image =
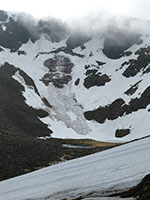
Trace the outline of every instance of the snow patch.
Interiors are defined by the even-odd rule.
[[[4,25],[0,26],[2,27],[3,31],[6,31],[7,27]]]
[[[150,172],[149,166],[150,156],[150,138],[146,138],[141,140],[101,152],[88,156],[76,159],[48,167],[28,174],[0,182],[0,199],[10,200],[41,199],[58,200],[67,198],[68,199],[73,199],[79,196],[91,193],[93,191],[98,193],[103,196],[105,191],[113,191],[121,189],[125,189],[133,186],[140,182],[142,178]]]

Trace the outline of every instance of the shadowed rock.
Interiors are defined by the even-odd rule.
[[[128,65],[127,69],[123,72],[123,76],[127,77],[125,78],[133,77],[139,73],[140,72],[144,73],[142,74],[149,73],[150,71],[150,66],[149,68],[150,60],[150,46],[149,46],[145,48],[140,48],[139,50],[135,52],[135,55],[138,55],[137,59],[132,59],[127,62],[124,63],[124,65]]]
[[[31,36],[27,29],[18,21],[13,21],[15,20],[11,17],[10,17],[8,22],[0,25],[0,45],[6,48],[8,48],[12,50],[10,51],[15,51],[19,49],[19,48],[22,44],[27,42]],[[5,29],[2,27],[5,26]]]
[[[97,86],[103,86],[108,82],[111,80],[106,74],[103,75],[95,74],[94,75],[95,71],[94,69],[94,74],[92,71],[92,74],[85,78],[84,81],[84,85],[88,90],[90,87]],[[86,72],[89,73],[89,71]]]
[[[49,70],[50,71],[46,74],[44,76],[41,80],[43,81],[45,85],[47,85],[51,82],[52,82],[54,86],[59,88],[63,88],[65,84],[66,84],[72,79],[71,74],[72,69],[74,65],[70,60],[69,58],[62,56],[54,56],[54,58],[49,59],[44,62],[44,64]]]
[[[124,53],[125,49],[126,50],[134,44],[139,44],[143,41],[140,40],[140,35],[136,33],[130,32],[126,30],[120,29],[109,28],[107,31],[107,35],[106,33],[105,38],[103,52],[107,57],[113,59],[117,59],[123,56],[125,56]]]
[[[125,104],[125,101],[122,99],[118,99],[111,103],[111,104],[104,107],[100,107],[92,111],[88,111],[84,113],[86,119],[89,120],[94,120],[100,123],[104,123],[106,119],[111,120],[117,119],[119,117],[123,116],[124,114],[127,115],[133,112],[135,112],[141,109],[143,109],[147,107],[150,103],[150,86],[148,87],[147,87],[143,93],[142,93],[140,98],[130,99],[132,100],[128,103],[130,104]]]
[[[36,110],[31,107],[30,107],[25,103],[25,99],[22,95],[23,90],[24,92],[24,87],[17,81],[12,78],[12,76],[16,73],[17,69],[13,66],[7,63],[6,63],[0,67],[0,106],[0,130],[6,131],[9,132],[18,132],[23,135],[34,136],[49,136],[52,132],[47,126],[40,121],[36,112]],[[31,81],[27,75],[25,76],[28,83],[32,83],[32,79]]]
[[[80,46],[83,50],[84,48],[83,44],[86,42],[87,42],[92,38],[84,33],[76,32],[78,33],[74,33],[67,39],[66,44],[69,49],[73,49]]]
[[[8,17],[7,12],[6,12],[2,10],[0,10],[0,21],[2,22],[6,22],[6,21]]]
[[[119,138],[125,137],[125,136],[130,134],[130,129],[117,129],[115,133],[115,135],[118,139]]]

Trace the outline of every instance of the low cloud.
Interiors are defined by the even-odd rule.
[[[17,18],[21,24],[23,24],[33,37],[36,40],[40,38],[41,34],[45,34],[45,37],[53,42],[58,42],[66,38],[69,34],[73,34],[74,38],[78,37],[83,35],[84,38],[93,36],[95,34],[107,35],[110,39],[112,36],[112,39],[117,40],[117,38],[115,38],[115,34],[112,34],[113,30],[119,30],[117,31],[123,30],[121,31],[125,33],[125,35],[133,36],[133,33],[140,34],[148,32],[150,32],[150,28],[147,25],[148,22],[145,20],[140,20],[132,17],[112,16],[112,15],[105,12],[103,12],[99,13],[91,14],[81,18],[77,18],[71,21],[65,23],[60,20],[53,18],[45,18],[40,20],[24,13],[20,13],[16,14]]]
[[[40,19],[40,20],[30,15],[28,15],[24,13],[18,13],[16,16],[17,20],[27,29],[35,40],[39,39],[42,34],[44,34],[46,38],[50,40],[53,42],[58,42],[65,38],[70,31],[68,26],[60,20],[54,18],[50,18]]]

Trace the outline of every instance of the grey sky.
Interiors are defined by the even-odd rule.
[[[150,5],[150,0],[41,0],[22,0],[24,1],[17,0],[9,1],[11,0],[6,0],[1,2],[1,9],[12,11],[22,11],[33,15],[36,17],[40,17],[51,16],[55,17],[60,18],[63,20],[67,20],[73,18],[78,18],[91,14],[91,16],[94,12],[94,14],[104,12],[111,15],[119,15],[135,17],[140,18],[150,19],[150,13],[149,15]]]

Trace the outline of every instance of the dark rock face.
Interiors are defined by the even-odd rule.
[[[94,73],[90,74],[89,76],[84,79],[84,85],[88,90],[90,87],[97,86],[103,86],[108,82],[111,80],[106,74],[103,75],[95,74],[94,75],[95,71],[94,69]],[[89,74],[89,71],[88,72]]]
[[[39,116],[40,118],[44,118],[48,116],[49,116],[48,112],[44,110],[40,109],[36,110],[35,111],[38,117]]]
[[[142,71],[144,75],[144,73],[149,73],[150,71],[150,67],[147,66],[150,64],[150,46],[149,46],[145,48],[140,48],[139,50],[134,53],[139,56],[136,58],[138,59],[134,59],[128,60],[130,61],[123,64],[125,65],[129,65],[125,71],[123,72],[123,76],[127,77],[125,78],[133,77],[138,74],[138,73]]]
[[[28,32],[24,26],[17,21],[16,23],[13,19],[14,18],[9,17],[9,21],[6,23],[2,23],[0,26],[0,45],[6,48],[8,48],[12,50],[12,51],[16,51],[22,44],[27,42],[31,36],[29,32]]]
[[[131,33],[126,30],[121,30],[116,28],[116,29],[113,28],[108,30],[108,34],[105,37],[103,53],[109,58],[113,59],[117,59],[123,56],[126,56],[126,54],[124,54],[125,49],[126,50],[134,44],[139,44],[143,41],[140,40],[140,35],[131,32]]]
[[[139,83],[143,80],[141,80],[139,81],[129,88],[125,93],[126,95],[130,96],[134,94],[138,88]]]
[[[31,23],[31,24],[24,20],[24,15],[19,14],[15,16],[18,18],[17,21],[13,19],[13,16],[8,17],[7,13],[4,11],[0,11],[0,21],[2,22],[0,25],[0,45],[6,48],[8,48],[12,50],[10,51],[14,51],[18,50],[21,45],[29,40],[29,38],[34,42],[39,39],[40,39],[41,34],[45,33],[45,37],[49,40],[53,42],[58,42],[62,40],[63,39],[65,39],[69,32],[67,27],[62,23],[59,21],[54,19],[50,20],[41,20],[35,25]]]
[[[86,71],[85,76],[86,74],[86,78],[84,80],[84,87],[86,87],[88,89],[95,86],[104,86],[106,83],[111,81],[111,78],[106,74],[101,74],[103,73],[99,72],[100,66],[105,64],[105,63],[100,61],[96,61],[97,65],[91,64],[93,65],[85,65],[85,67],[84,67]]]
[[[1,10],[0,11],[0,21],[2,22],[6,22],[6,21],[8,17],[7,13],[5,11]]]
[[[48,54],[59,54],[57,53],[64,52],[66,54],[68,54],[74,56],[78,56],[76,57],[84,58],[84,55],[74,52],[73,50],[68,48],[69,47],[64,46],[62,47],[61,47],[52,51],[48,52],[40,52],[35,56],[37,57],[41,55]]]
[[[104,123],[106,119],[111,120],[117,119],[120,115],[120,117],[124,115],[125,114],[127,115],[133,112],[135,112],[141,109],[143,109],[147,107],[150,103],[150,85],[142,94],[140,98],[136,98],[131,100],[128,105],[126,104],[125,103],[123,99],[119,99],[115,100],[112,104],[108,105],[105,107],[100,107],[97,109],[92,111],[88,111],[84,113],[86,119],[89,120],[94,120],[100,123]]]
[[[60,52],[65,52],[63,53],[69,54],[73,56],[78,56],[76,57],[84,58],[84,55],[77,53],[76,53],[71,49],[65,46],[66,47],[61,47],[55,50],[50,52],[51,53],[55,53],[56,54]]]
[[[88,69],[92,66],[89,65],[85,65],[85,69]]]
[[[42,99],[43,102],[47,107],[52,108],[52,107],[49,103],[48,101],[45,97],[43,98]]]
[[[98,61],[95,62],[99,65],[97,66],[101,66],[105,64],[106,64],[106,62]]]
[[[83,50],[84,47],[83,46],[85,42],[87,42],[92,38],[82,33],[75,33],[71,35],[66,42],[66,44],[69,49],[73,49],[80,46]]]
[[[119,111],[122,106],[125,102],[121,99],[117,99],[117,100],[112,103],[112,104],[105,107],[100,107],[97,109],[92,111],[88,111],[84,113],[86,119],[89,120],[94,120],[100,123],[105,123],[103,122],[107,119],[116,119],[118,117]]]
[[[119,138],[125,137],[125,136],[130,134],[130,129],[117,129],[115,133],[115,135],[118,139]]]
[[[122,56],[126,56],[126,57],[131,55],[133,53],[130,51],[125,51],[122,55]]]
[[[20,49],[17,53],[19,54],[17,55],[26,55],[26,52],[21,50]]]
[[[72,79],[71,75],[72,69],[74,65],[70,60],[69,58],[62,56],[54,56],[54,58],[46,60],[44,63],[45,66],[49,69],[49,73],[45,74],[42,80],[47,86],[50,82],[52,82],[54,86],[59,88],[63,88],[65,84],[66,84]]]
[[[78,84],[79,86],[80,79],[78,78],[75,82],[76,87]]]
[[[94,74],[95,74],[99,71],[96,69],[90,69],[86,71],[86,76]]]
[[[24,91],[24,87],[20,85],[17,81],[12,78],[12,74],[13,76],[17,70],[14,66],[10,65],[6,62],[0,69],[0,106],[0,131],[4,131],[10,133],[15,132],[23,135],[34,136],[49,136],[52,132],[46,127],[48,126],[44,124],[39,120],[35,110],[27,105],[24,100],[25,100],[23,96],[22,95],[22,91]]]

